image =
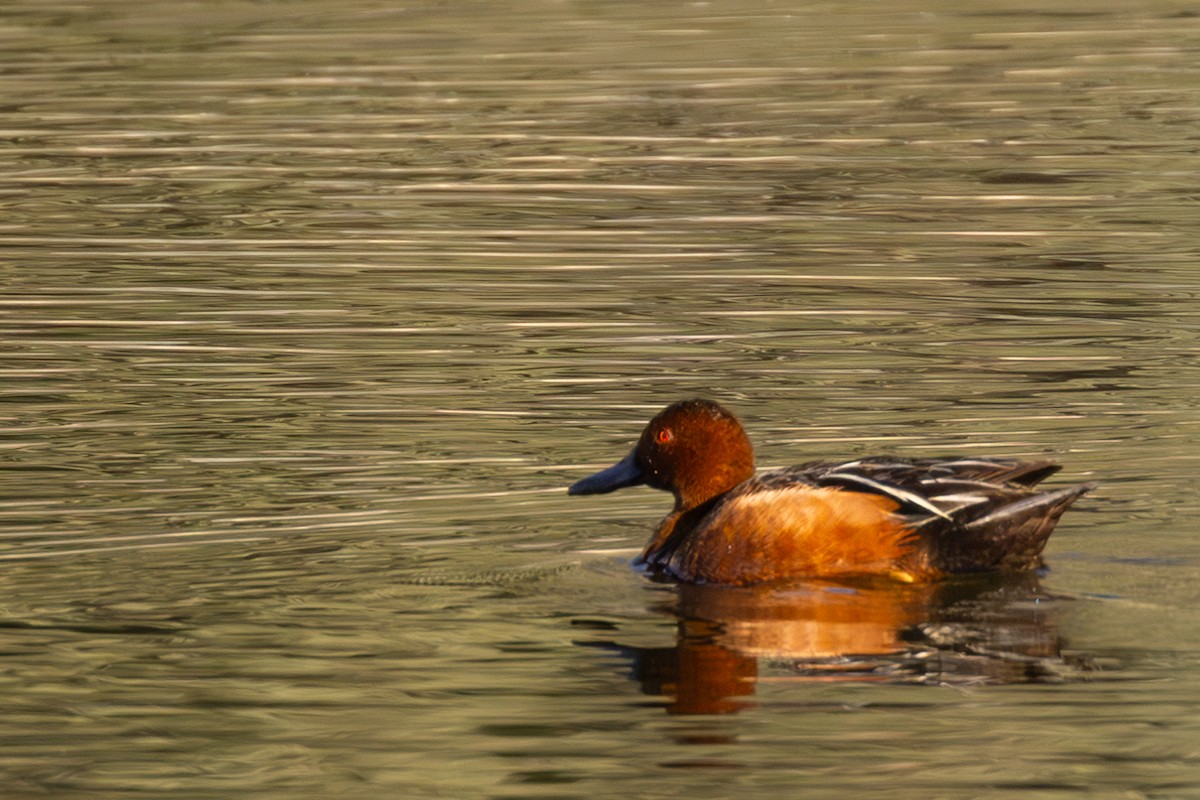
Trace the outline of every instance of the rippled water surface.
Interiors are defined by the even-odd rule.
[[[791,797],[1200,797],[1200,499],[1197,494],[1200,327],[1200,7],[1188,2],[1101,2],[1058,9],[1023,3],[570,2],[454,3],[23,0],[0,8],[0,489],[0,774],[6,797],[786,798]],[[918,587],[803,585],[783,593],[679,588],[650,582],[629,564],[670,498],[645,489],[568,499],[564,486],[625,453],[646,419],[668,401],[696,394],[726,402],[746,420],[763,466],[873,453],[1050,456],[1065,462],[1061,481],[1099,480],[1050,541],[1046,575]]]

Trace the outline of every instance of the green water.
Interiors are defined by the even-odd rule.
[[[0,353],[0,771],[5,797],[783,798],[788,797],[1200,797],[1197,432],[1200,338],[1197,203],[1200,16],[1185,2],[1103,3],[1061,12],[1017,4],[580,3],[60,2],[12,2],[0,11]],[[649,490],[568,499],[564,486],[622,455],[657,408],[691,394],[722,400],[744,417],[763,466],[875,453],[1028,455],[1062,460],[1062,482],[1100,481],[1051,539],[1041,579],[942,587],[930,593],[806,586],[781,603],[653,585],[628,564],[670,499]]]

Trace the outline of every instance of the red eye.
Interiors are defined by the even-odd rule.
[[[673,432],[668,428],[661,428],[656,434],[655,438],[657,443],[662,444],[667,444],[674,440]]]

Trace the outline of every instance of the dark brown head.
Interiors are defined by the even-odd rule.
[[[575,483],[568,490],[572,495],[606,493],[626,486],[645,485],[672,492],[676,499],[676,510],[686,510],[697,506],[754,476],[753,449],[739,421],[732,413],[713,401],[694,399],[677,402],[667,407],[649,422],[632,453],[616,465]]]

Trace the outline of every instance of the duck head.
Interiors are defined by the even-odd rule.
[[[602,494],[629,486],[644,485],[671,492],[675,497],[677,512],[694,508],[723,493],[753,476],[754,466],[752,445],[737,417],[717,403],[699,398],[673,403],[648,422],[632,452],[618,463],[573,484],[568,490],[570,495]]]

